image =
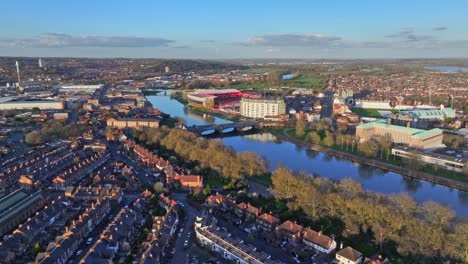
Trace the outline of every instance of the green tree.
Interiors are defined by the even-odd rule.
[[[297,121],[296,119],[295,132],[296,136],[301,137],[303,137],[305,133],[305,123],[302,119],[298,119]]]
[[[33,256],[37,256],[39,253],[43,251],[42,247],[37,241],[36,243],[33,247],[32,252]]]
[[[402,165],[407,168],[413,170],[418,170],[422,168],[423,166],[421,159],[419,154],[412,152],[411,152],[407,154],[407,157],[404,157],[402,160]]]
[[[211,193],[211,188],[209,184],[207,184],[203,190],[203,195],[205,196],[209,196]]]

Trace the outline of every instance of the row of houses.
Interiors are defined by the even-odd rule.
[[[165,254],[166,247],[169,245],[169,241],[173,238],[176,233],[179,220],[179,213],[178,215],[179,206],[177,202],[162,194],[158,198],[158,204],[162,207],[166,209],[166,214],[163,216],[153,216],[153,223],[151,231],[148,235],[147,241],[142,244],[143,251],[138,262],[140,264],[145,264],[162,263]]]
[[[130,140],[126,140],[124,144],[125,148],[128,150],[132,149],[133,151],[145,166],[157,169],[164,172],[165,176],[165,182],[167,186],[172,187],[179,187],[183,189],[190,190],[198,190],[203,188],[203,177],[200,175],[192,175],[190,170],[177,166],[172,165],[170,162],[155,154],[146,148]]]
[[[90,205],[85,208],[84,212],[79,215],[77,219],[72,220],[71,224],[66,226],[64,231],[60,235],[56,236],[54,240],[49,242],[45,250],[45,251],[39,253],[36,257],[35,262],[39,264],[65,264],[78,248],[81,243],[105,217],[111,209],[111,202],[108,198],[103,200],[99,199],[95,202],[93,201]]]
[[[136,239],[137,231],[137,226],[141,225],[142,217],[138,212],[131,208],[122,208],[119,212],[107,226],[104,231],[100,234],[99,238],[90,248],[79,262],[81,264],[108,263],[116,258],[117,254],[124,256],[131,250],[131,246]]]
[[[201,245],[219,254],[224,258],[239,264],[268,264],[283,263],[281,262],[272,260],[270,255],[264,252],[258,251],[253,245],[244,243],[241,239],[233,237],[230,233],[224,231],[212,224],[206,225],[203,224],[204,220],[200,217],[195,225],[195,232],[197,239]]]
[[[97,187],[74,186],[70,186],[65,189],[65,197],[69,197],[75,201],[81,202],[108,199],[114,200],[120,203],[123,196],[123,192],[121,188],[116,186],[106,187],[99,186]]]
[[[53,200],[44,207],[44,209],[36,211],[34,215],[30,217],[16,228],[11,234],[4,237],[4,241],[0,245],[0,262],[5,263],[12,263],[19,257],[24,256],[27,250],[31,248],[35,243],[40,241],[43,237],[41,234],[52,227],[57,226],[56,220],[64,217],[69,204],[63,196],[59,196],[54,200]]]
[[[63,171],[52,180],[53,185],[56,190],[65,190],[66,187],[72,185],[86,175],[94,170],[100,166],[106,161],[107,161],[110,156],[104,152],[99,152],[86,159],[81,161],[77,164],[71,167],[67,170]]]
[[[335,250],[337,245],[334,239],[324,234],[320,231],[316,231],[312,229],[304,227],[294,222],[288,220],[282,223],[280,221],[277,217],[269,213],[262,212],[262,209],[247,203],[241,203],[237,204],[232,198],[217,194],[218,195],[212,195],[207,198],[207,205],[211,208],[217,210],[221,210],[224,214],[229,211],[233,213],[240,223],[248,220],[254,223],[252,227],[256,230],[263,231],[270,234],[274,233],[274,238],[290,242],[294,244],[302,244],[319,252],[330,254]]]

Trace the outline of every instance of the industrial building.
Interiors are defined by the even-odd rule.
[[[30,193],[22,189],[19,189],[5,196],[0,199],[0,235],[3,236],[6,232],[10,231],[14,228],[20,224],[43,205],[45,201],[41,191],[38,191],[34,193]]]
[[[104,85],[100,84],[95,84],[97,85],[57,85],[53,87],[60,90],[59,91],[59,92],[64,93],[89,93],[91,94],[95,92],[96,90],[101,89],[102,89]]]
[[[409,124],[410,127],[415,128],[426,129],[431,128],[442,122],[448,118],[455,118],[457,113],[451,108],[446,108],[442,106],[438,109],[420,109],[418,108],[414,109],[410,109],[400,110],[400,112],[392,117],[392,123],[396,125],[406,126]]]
[[[37,108],[41,110],[59,110],[64,109],[64,103],[61,101],[45,100],[23,101],[14,101],[10,99],[11,100],[0,100],[0,110],[16,110],[14,109],[23,110]]]
[[[251,98],[243,97],[240,102],[240,115],[244,117],[253,118],[264,118],[267,116],[276,116],[280,115],[285,114],[286,110],[286,104],[282,98]]]
[[[356,127],[356,136],[363,142],[374,137],[381,136],[387,138],[392,142],[397,144],[401,144],[420,149],[436,148],[443,146],[442,142],[443,134],[441,129],[436,128],[429,130],[425,130],[407,127],[392,125],[389,118],[389,121],[384,120],[380,120],[373,122],[362,124]]]

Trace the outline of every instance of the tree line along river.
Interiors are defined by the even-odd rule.
[[[431,200],[450,207],[461,217],[468,218],[468,192],[463,191],[424,181],[403,176],[399,174],[387,171],[374,167],[357,163],[300,147],[290,142],[278,140],[274,135],[267,133],[248,135],[237,135],[221,138],[225,145],[230,147],[236,151],[247,151],[254,152],[263,157],[268,163],[270,170],[274,170],[280,164],[285,166],[295,171],[304,171],[308,173],[335,180],[350,178],[362,184],[363,188],[369,191],[391,194],[406,192],[420,203]],[[229,123],[230,121],[193,111],[169,96],[170,95],[162,95],[147,96],[147,100],[156,108],[165,113],[169,114],[173,117],[182,117],[186,122],[187,126],[212,124]]]

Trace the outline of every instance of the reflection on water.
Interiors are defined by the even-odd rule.
[[[184,112],[186,116],[187,117],[200,121],[205,121],[208,123],[215,123],[215,117],[208,115],[205,113],[201,113],[193,110],[187,107],[184,107]]]
[[[361,166],[357,168],[359,169],[358,170],[360,178],[364,180],[368,180],[372,178],[375,175],[377,175],[377,170],[369,166]]]
[[[318,156],[319,152],[308,149],[307,148],[305,152],[306,154],[310,159],[314,159]]]
[[[274,170],[280,163],[295,171],[303,171],[333,180],[339,180],[345,178],[350,178],[362,184],[365,189],[386,194],[392,194],[406,192],[420,203],[431,200],[450,206],[461,216],[468,217],[468,193],[428,182],[401,176],[396,173],[386,171],[373,167],[328,155],[298,146],[287,141],[282,141],[267,132],[262,134],[235,136],[226,136],[221,139],[225,145],[229,146],[236,151],[249,151],[257,153],[267,161],[269,170]],[[171,100],[168,96],[147,96],[148,100],[152,103],[155,108],[159,108],[162,112],[181,117],[187,121],[187,125],[203,125],[213,123],[228,123],[230,122],[216,117],[206,119],[192,112],[184,110],[184,106],[175,100]]]
[[[269,133],[260,133],[262,134],[257,134],[245,135],[244,137],[247,139],[255,141],[266,142],[275,142],[277,138],[273,135]]]

